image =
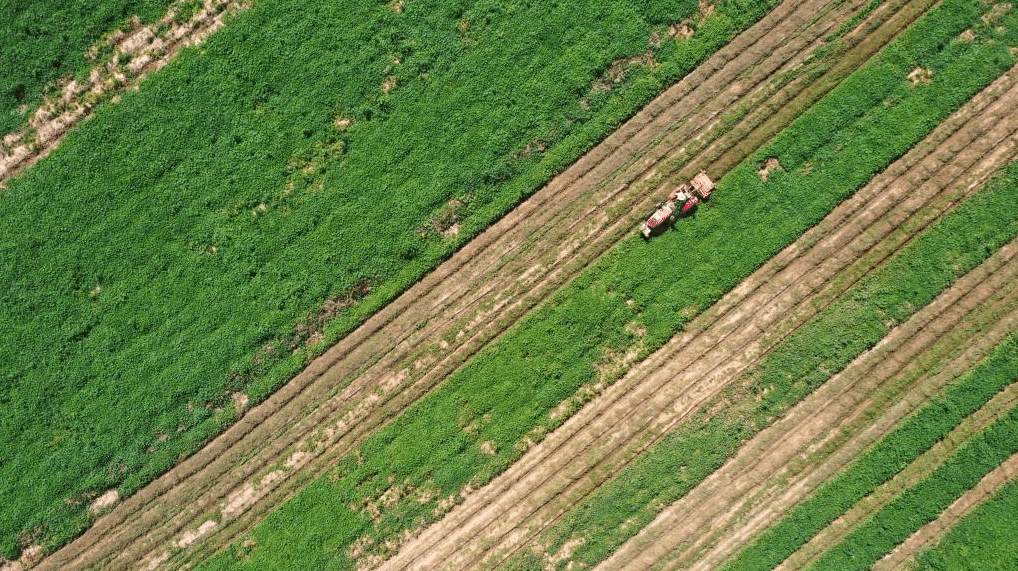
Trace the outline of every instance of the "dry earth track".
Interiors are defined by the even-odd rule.
[[[925,525],[872,567],[872,571],[903,571],[909,568],[907,563],[922,550],[936,542],[959,521],[977,507],[982,501],[995,495],[1004,486],[1018,478],[1018,454],[1015,454],[994,470],[989,473],[974,487],[949,506],[938,518]]]
[[[653,137],[662,130],[661,123],[686,127],[686,136],[676,127],[670,133],[680,140],[715,123],[722,113],[732,110],[732,103],[706,104],[688,119],[677,104],[699,83],[726,85],[744,70],[758,67],[759,54],[768,54],[778,46],[777,53],[788,57],[787,38],[774,31],[802,2],[788,2],[751,34],[744,34],[681,83],[677,84],[596,149],[432,274],[329,351],[325,356],[209,446],[119,506],[80,539],[47,559],[42,567],[92,566],[107,563],[110,556],[123,556],[112,566],[127,565],[141,549],[153,553],[168,536],[201,519],[203,511],[214,509],[219,501],[251,490],[251,477],[302,440],[345,412],[356,422],[355,397],[367,395],[367,405],[375,407],[373,422],[354,435],[358,438],[421,394],[546,294],[585,265],[631,227],[633,215],[608,226],[608,240],[577,240],[576,250],[556,257],[551,268],[534,263],[536,255],[529,256],[532,272],[521,272],[518,267],[506,267],[520,248],[530,252],[555,237],[560,221],[571,217],[559,204],[580,204],[594,212],[606,202],[599,194],[607,179],[620,186],[611,196],[626,195],[645,205],[651,197],[640,198],[641,185],[632,184],[656,169],[676,149]],[[390,401],[374,392],[379,386],[390,391],[401,387],[400,370],[411,353],[408,348],[422,346],[422,338],[431,343],[467,312],[490,300],[490,294],[515,281],[518,285],[489,314],[474,313],[473,326],[435,363],[425,364],[432,378],[413,386],[406,399]],[[337,395],[335,387],[384,357],[391,373],[346,386]],[[716,88],[717,101],[739,98],[733,92]],[[772,43],[747,51],[756,35]],[[157,526],[170,530],[139,539],[142,532]],[[653,142],[655,152],[641,154],[642,146]],[[753,88],[769,93],[762,79]],[[816,34],[805,47],[816,47]],[[347,438],[346,451],[357,438]],[[445,318],[426,322],[434,314]],[[476,322],[496,324],[487,329]],[[473,298],[462,294],[479,291]],[[541,255],[557,254],[557,248]]]
[[[753,129],[759,132],[757,140],[763,140],[768,134],[781,127],[782,123],[773,120],[773,116],[769,122],[766,119],[768,115],[767,111],[780,108],[780,105],[785,104],[793,97],[797,94],[803,94],[802,85],[798,85],[795,89],[789,89],[778,92],[776,97],[771,98],[770,107],[755,115],[750,115],[749,119],[742,122],[740,126],[749,125],[748,129]],[[573,240],[572,244],[551,253],[554,257],[554,262],[560,261],[570,254],[574,254],[573,258],[576,258],[576,249],[589,244],[589,240],[594,239],[599,239],[604,240],[605,234],[595,235],[592,233],[580,232],[572,227],[564,229],[566,230],[561,237],[562,240]],[[700,158],[708,158],[711,156],[717,156],[722,157],[721,161],[727,160],[733,164],[737,163],[746,152],[753,150],[752,147],[748,151],[744,151],[736,149],[733,150],[733,145],[741,138],[733,137],[729,134],[723,136],[721,140],[713,144],[711,148],[699,155]],[[668,135],[660,139],[655,150],[663,145],[669,145],[665,148],[670,152],[674,152],[682,144],[688,142],[683,138],[676,135],[674,126],[672,126]],[[337,447],[322,457],[319,465],[324,467],[318,473],[328,468],[330,463],[342,455],[350,452],[353,445],[343,448]],[[631,227],[632,221],[625,220],[620,223],[614,216],[608,215],[598,224],[608,225],[614,220],[614,225],[610,227],[612,231],[617,233],[620,229],[624,232]],[[247,512],[241,517],[231,523],[228,528],[236,529],[238,531],[229,531],[228,536],[234,537],[249,527],[245,520],[252,512]],[[612,211],[608,206],[618,203],[609,203],[602,199],[597,205],[587,212],[582,215],[583,218],[596,215],[598,210],[605,209]],[[191,551],[186,554],[184,559],[174,559],[175,563],[179,564],[183,562],[200,560],[205,554],[200,551]],[[879,14],[867,20],[859,29],[871,29],[876,27],[882,20]],[[646,165],[656,168],[661,161],[660,159],[648,159],[643,162],[641,174],[651,168]],[[853,67],[849,66],[841,68],[836,74],[828,74],[828,78],[832,75],[840,77],[850,72]],[[762,77],[761,71],[770,72],[773,68],[761,66],[752,70]],[[620,186],[610,198],[617,199],[627,187]],[[746,88],[745,84],[741,84],[730,90],[737,93],[741,93],[745,92]],[[634,174],[626,174],[632,171],[625,171],[625,176],[627,176],[629,184],[635,182],[638,176]],[[282,486],[278,489],[273,491],[273,494],[281,495],[289,493],[285,486]],[[864,53],[871,53],[879,48],[879,44],[866,46],[867,51]],[[818,92],[813,92],[810,96],[802,101],[810,101],[815,100],[819,96]],[[482,316],[475,316],[471,324],[474,325],[485,320]],[[623,204],[622,212],[627,212],[633,210],[631,204]],[[827,34],[834,27],[834,23],[830,23],[822,32]],[[877,12],[883,12],[882,16],[885,18],[893,14],[893,11],[885,10]],[[680,153],[687,153],[683,158],[689,159],[688,148],[683,148],[678,151]],[[533,274],[535,265],[524,271],[523,275]],[[798,45],[794,41],[782,47],[783,49]],[[560,213],[557,217],[559,220],[572,217]],[[617,236],[610,241],[602,241],[605,248],[617,238]],[[720,115],[720,112],[714,111],[709,117],[712,119]],[[274,502],[263,502],[263,505],[270,506],[280,501],[278,500]],[[634,168],[639,164],[630,160],[630,169]],[[895,9],[900,8],[902,2],[892,3]],[[441,377],[432,374],[432,380],[436,381],[441,380]],[[825,92],[835,85],[831,83],[821,92]],[[295,490],[301,484],[297,482],[290,487]],[[852,5],[852,11],[846,12],[846,14],[850,13],[858,8],[858,5]],[[862,39],[857,37],[850,45],[854,45]],[[795,65],[785,64],[782,69],[787,69]],[[638,135],[629,141],[642,140]],[[818,36],[820,32],[815,30],[812,36]],[[710,110],[709,102],[704,107],[705,110]],[[817,47],[816,39],[811,47]],[[647,133],[648,129],[644,128],[642,133]],[[525,267],[523,264],[518,264],[520,268]],[[410,394],[415,394],[416,392],[406,391]],[[705,138],[710,139],[706,137],[698,137],[698,140]],[[779,99],[777,103],[773,102],[774,99]],[[794,59],[791,63],[797,65]],[[754,95],[753,91],[747,97]],[[550,261],[546,255],[545,261]],[[731,109],[730,105],[724,109]],[[762,125],[766,129],[759,129]],[[257,518],[250,518],[252,522]],[[778,50],[778,55],[783,50]],[[897,28],[900,29],[901,25],[900,23]],[[708,154],[714,151],[714,155]],[[727,136],[728,142],[724,141]],[[760,90],[766,93],[767,90]],[[751,79],[754,74],[750,74]],[[788,91],[792,91],[790,96]],[[803,103],[803,105],[808,105],[808,103]],[[546,239],[543,235],[541,239]],[[449,367],[450,372],[453,367]],[[926,2],[927,5],[932,2]],[[460,363],[457,360],[455,364]],[[405,394],[399,397],[405,397]],[[604,186],[603,182],[600,186]],[[503,329],[507,326],[503,325]],[[409,406],[408,402],[405,406]],[[713,124],[716,125],[717,121]]]
[[[651,558],[650,552],[657,550],[658,556],[686,542],[693,542],[694,537],[699,538],[694,544],[702,546],[709,540],[722,541],[709,555],[699,559],[695,569],[711,569],[719,567],[724,559],[717,554],[727,554],[747,540],[747,528],[736,530],[726,529],[724,533],[707,534],[701,529],[693,531],[689,529],[679,530],[679,520],[685,521],[694,506],[719,504],[710,527],[718,529],[724,514],[735,514],[738,510],[733,506],[724,504],[720,498],[729,498],[723,490],[736,483],[728,465],[697,488],[696,495],[692,494],[668,508],[632,541],[632,545],[620,549],[613,561],[619,564],[616,568],[621,568],[621,562],[638,559]],[[1018,141],[1018,122],[1005,119],[993,128],[988,136],[981,137],[965,154],[982,158],[971,174],[961,183],[966,192],[970,192],[1003,164],[1013,159]],[[994,105],[1004,113],[1018,96],[1018,87],[1012,87],[1010,98],[999,98]],[[963,155],[958,155],[944,172],[950,172]],[[740,494],[726,501],[745,501],[747,494]],[[667,533],[670,539],[658,538],[648,539],[662,533]],[[781,451],[770,451],[770,458],[780,457]],[[1004,76],[997,83],[1015,83]],[[770,515],[781,514],[781,509],[773,508]],[[689,548],[683,554],[684,560],[690,560]],[[723,482],[719,489],[707,487],[711,481],[716,486]],[[934,180],[924,186],[940,184],[944,181]],[[752,527],[753,534],[761,530]],[[1001,140],[1002,131],[1006,138]],[[758,520],[754,525],[762,524]],[[745,452],[738,457],[745,457]]]
[[[679,337],[635,369],[489,485],[411,543],[383,568],[440,568],[446,555],[450,566],[475,564],[494,544],[513,551],[562,514],[570,505],[590,493],[598,484],[639,452],[719,389],[717,385],[743,369],[754,353],[766,350],[763,331],[798,302],[804,314],[821,309],[816,302],[801,301],[874,243],[903,223],[915,232],[933,221],[928,215],[918,228],[907,218],[930,197],[905,196],[940,169],[944,152],[950,157],[1000,121],[1006,104],[983,111],[1015,83],[1013,69],[943,123],[933,134],[792,246],[780,254],[720,302],[717,309],[727,311],[737,299],[739,308],[702,337],[697,321],[710,320],[713,310],[690,324],[694,331]],[[863,271],[869,271],[909,239],[900,233]],[[698,392],[689,392],[689,384],[706,370],[721,366],[712,383],[701,383]],[[950,182],[966,169],[953,164],[940,173]],[[836,286],[835,297],[861,277],[857,271],[848,271],[849,283]],[[633,434],[633,427],[649,420],[657,410],[662,412],[651,427]],[[745,354],[733,343],[740,335],[750,348]],[[601,461],[620,450],[622,456],[606,467]],[[627,431],[619,422],[631,415],[635,420]],[[747,302],[744,288],[761,291]],[[678,380],[679,364],[693,363]],[[935,184],[926,187],[938,194],[944,186]],[[807,314],[782,329],[794,329]],[[654,382],[643,378],[654,370]],[[597,475],[580,476],[592,468]],[[844,227],[845,221],[858,217],[853,224]],[[887,186],[898,177],[905,177],[895,185]],[[967,154],[969,164],[979,157]],[[809,255],[800,258],[802,250],[810,250]],[[741,329],[732,340],[725,337]],[[459,547],[467,553],[453,555]],[[716,350],[723,340],[725,351]],[[880,218],[890,208],[891,215]],[[767,337],[780,336],[772,331]],[[779,294],[783,300],[772,301]]]

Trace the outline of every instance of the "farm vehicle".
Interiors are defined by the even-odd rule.
[[[657,207],[640,226],[641,232],[645,238],[650,238],[651,234],[658,228],[663,228],[669,221],[673,222],[675,217],[687,215],[693,212],[701,199],[707,199],[716,187],[716,185],[705,172],[700,172],[691,181],[682,184],[671,193],[666,201]]]

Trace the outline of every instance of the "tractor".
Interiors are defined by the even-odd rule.
[[[661,227],[676,217],[676,213],[680,216],[689,215],[695,210],[700,200],[709,198],[716,186],[706,173],[700,172],[691,181],[682,184],[671,193],[666,201],[657,207],[640,226],[641,232],[645,238],[649,238],[656,228]]]

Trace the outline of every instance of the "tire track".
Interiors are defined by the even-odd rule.
[[[980,124],[998,123],[1000,109],[979,116],[980,121],[969,120],[1013,85],[1014,69],[972,100],[939,127],[927,139],[856,195],[838,208],[827,219],[788,248],[727,296],[716,307],[731,308],[733,299],[751,309],[737,308],[712,328],[708,336],[720,337],[716,340],[700,340],[698,321],[711,319],[710,311],[690,325],[695,330],[668,344],[662,351],[642,363],[600,398],[571,419],[490,485],[467,500],[438,526],[431,528],[410,544],[384,568],[438,566],[436,554],[471,541],[470,545],[497,543],[505,537],[496,531],[483,534],[480,531],[498,519],[502,528],[520,529],[523,526],[521,510],[537,508],[549,511],[545,506],[550,499],[527,499],[528,508],[517,506],[528,495],[520,486],[540,487],[553,476],[558,489],[576,488],[569,481],[580,477],[587,465],[548,477],[553,455],[576,434],[583,438],[575,444],[576,456],[596,456],[588,448],[605,435],[598,444],[603,449],[614,450],[612,441],[619,439],[619,427],[610,424],[626,415],[619,404],[611,408],[617,399],[628,403],[637,416],[652,416],[651,408],[659,410],[668,408],[667,404],[646,405],[666,393],[686,393],[686,383],[675,383],[671,377],[679,366],[669,363],[694,363],[687,373],[689,377],[709,372],[712,367],[723,365],[719,370],[723,377],[730,355],[708,361],[702,359],[702,354],[726,340],[729,353],[735,352],[726,338],[738,326],[762,338],[763,327],[821,285],[838,270],[832,264],[847,264],[844,252],[862,251],[879,238],[878,232],[890,232],[919,207],[914,196],[908,198],[904,213],[881,220],[871,229],[843,230],[826,237],[853,216],[880,218],[881,209],[889,208],[907,196],[913,181],[921,182],[940,169],[942,160],[933,155],[934,149],[961,148],[980,134]],[[638,379],[648,371],[663,370],[657,377],[670,379],[653,386],[649,381],[640,386]],[[809,274],[815,264],[811,258],[804,263],[799,255],[812,248],[814,259],[825,260],[819,271]],[[694,341],[705,349],[690,349],[680,358],[672,353]],[[748,297],[766,283],[771,291],[746,304]],[[481,520],[469,520],[496,501],[504,511],[489,509]],[[910,238],[903,235],[882,255],[886,257]],[[755,318],[766,324],[759,329],[741,322]],[[768,296],[784,295],[784,302],[775,303]],[[625,450],[632,451],[643,446],[629,442]],[[888,188],[889,183],[903,176],[896,188]],[[600,418],[598,431],[587,426]],[[531,531],[545,524],[534,523],[526,528]],[[781,269],[782,275],[774,279],[773,268]],[[765,306],[761,316],[748,315]],[[415,555],[429,554],[426,563]],[[703,372],[689,372],[698,367],[709,369]],[[868,230],[862,241],[853,239]],[[515,480],[526,477],[529,483],[517,483]],[[599,467],[600,476],[611,470]],[[916,230],[914,221],[904,227]],[[969,122],[967,132],[958,130]],[[545,466],[545,475],[536,474]]]
[[[402,331],[413,331],[420,321],[406,317],[408,306],[449,275],[457,275],[470,258],[485,251],[508,229],[513,230],[527,220],[528,215],[562,211],[547,208],[549,202],[553,204],[583,176],[602,176],[594,169],[607,164],[617,140],[607,142],[599,157],[597,152],[588,155],[531,201],[507,217],[500,227],[486,233],[469,245],[449,263],[374,318],[315,363],[298,380],[283,389],[264,406],[250,412],[229,432],[155,483],[126,501],[87,533],[94,541],[81,540],[45,562],[57,566],[92,561],[103,550],[107,556],[121,553],[128,547],[138,546],[138,534],[123,534],[115,540],[109,540],[110,531],[119,525],[129,524],[133,529],[155,526],[166,513],[184,508],[194,514],[207,508],[207,503],[189,501],[200,493],[193,488],[186,492],[169,493],[180,483],[202,479],[207,485],[255,452],[264,457],[278,457],[285,446],[273,443],[265,444],[266,439],[289,431],[307,435],[316,427],[315,420],[295,424],[290,419],[299,418],[302,412],[335,391],[336,384],[359,372],[353,364],[343,371],[328,370],[330,366],[354,353],[352,360],[364,366],[378,359],[376,351],[401,342],[394,334],[371,336],[397,320],[403,325]],[[508,248],[516,247],[535,237],[544,238],[528,226],[532,233],[518,232]],[[471,285],[471,280],[492,271],[490,267],[474,266],[473,273],[458,282]],[[456,296],[447,288],[444,295],[433,297],[432,311]],[[285,410],[286,414],[271,410],[291,402],[298,394],[302,399]],[[551,216],[544,216],[541,221],[546,228],[555,226]],[[736,58],[732,53],[724,53],[719,60],[728,61]],[[502,243],[502,254],[487,259],[503,260],[506,247]],[[733,42],[731,52],[742,53],[738,42]],[[625,222],[614,227],[626,231]],[[242,438],[246,445],[234,447]],[[650,120],[646,117],[639,117],[645,125]],[[774,42],[780,39],[763,34]],[[403,345],[413,345],[406,337]],[[318,380],[312,390],[304,390]],[[661,111],[648,117],[660,117]],[[626,125],[640,125],[639,120]],[[684,88],[699,82],[690,81]],[[640,178],[629,174],[631,181]],[[213,471],[204,468],[215,464]],[[422,310],[413,317],[427,313]],[[452,368],[458,363],[453,362],[447,367]],[[800,5],[790,4],[789,10]],[[148,505],[158,499],[158,505]],[[650,168],[660,166],[655,162]]]
[[[235,536],[249,528],[250,526],[244,526],[241,519],[231,522],[230,527],[237,528],[237,532],[231,532],[231,536]],[[343,455],[350,453],[350,448],[344,449],[336,449],[336,451],[332,453],[332,458],[329,460],[337,459]],[[175,560],[176,563],[181,563],[181,561],[193,561],[200,560],[200,556],[193,552],[185,555],[186,558],[182,560]],[[628,230],[628,222],[623,225],[624,230]],[[319,475],[326,470],[324,468],[317,474]],[[558,259],[562,259],[562,253],[560,252]],[[848,69],[842,73],[848,73]],[[618,223],[615,227],[620,227]],[[295,485],[293,489],[298,488]],[[409,406],[409,403],[404,406]],[[599,207],[604,205],[602,203]],[[401,397],[404,395],[398,395]],[[352,447],[355,444],[351,444]],[[288,498],[289,493],[287,495]]]
[[[908,570],[908,562],[922,550],[936,542],[959,521],[974,510],[982,501],[995,495],[1006,485],[1018,478],[1018,454],[1015,454],[987,475],[974,487],[949,506],[939,517],[921,528],[900,545],[873,566],[871,571]]]

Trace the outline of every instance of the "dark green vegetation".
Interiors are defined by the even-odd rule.
[[[1018,368],[1018,336],[1012,336],[1001,344],[988,359],[922,408],[858,459],[845,471],[818,490],[814,495],[797,506],[777,525],[768,530],[724,567],[725,571],[770,570],[860,500],[896,474],[944,437],[967,416],[974,412],[999,391],[1015,381]]]
[[[1018,451],[1018,407],[968,442],[925,479],[896,498],[856,529],[808,568],[812,571],[828,570],[835,571],[859,571],[867,569],[923,525],[934,519],[955,500],[978,483],[985,475]]]
[[[986,570],[1011,571],[1018,569],[1018,528],[1015,524],[1015,516],[1018,512],[1018,482],[1012,482],[957,524],[941,541],[938,545],[918,555],[918,571],[982,571]]]
[[[649,37],[697,11],[697,0],[614,3],[411,2],[398,14],[388,3],[278,1],[257,3],[197,50],[189,50],[117,105],[106,106],[0,197],[0,333],[0,438],[4,451],[0,474],[0,554],[13,558],[26,543],[60,544],[86,526],[89,499],[111,487],[129,494],[233,421],[231,392],[246,391],[256,403],[337,339],[571,162],[647,101],[767,11],[771,2],[725,1],[689,42],[666,41],[649,49]],[[649,53],[660,65],[621,64],[627,79],[614,83],[607,73],[615,60]],[[438,230],[458,217],[459,236],[445,237]]]
[[[772,142],[723,179],[718,194],[700,213],[654,241],[626,240],[427,397],[365,443],[357,456],[344,459],[332,473],[309,486],[252,532],[256,549],[230,549],[204,567],[257,569],[286,564],[310,568],[353,569],[347,550],[356,542],[368,552],[385,550],[385,540],[432,521],[439,500],[485,483],[520,456],[524,439],[538,437],[563,420],[549,420],[548,412],[579,389],[598,380],[596,366],[608,351],[619,353],[636,344],[644,354],[659,347],[699,311],[708,306],[926,134],[948,114],[1014,62],[1001,39],[970,44],[954,40],[958,33],[980,20],[981,0],[951,0],[932,12]],[[998,185],[908,251],[908,256],[856,290],[852,303],[874,298],[856,311],[843,302],[821,322],[844,332],[862,324],[844,348],[817,324],[810,331],[819,339],[795,338],[772,360],[760,386],[775,385],[758,410],[741,411],[738,418],[699,419],[692,432],[683,431],[579,511],[555,541],[568,539],[576,529],[601,541],[580,546],[573,559],[595,563],[653,515],[650,505],[674,499],[733,453],[744,438],[766,425],[770,416],[794,403],[824,379],[824,366],[836,369],[885,334],[887,314],[903,319],[1018,232],[1018,223],[1011,214],[1018,201],[1010,186]],[[374,521],[365,506],[396,485],[405,496]],[[767,156],[778,156],[786,169],[762,184],[755,171]],[[689,481],[675,482],[687,445],[706,458],[700,467],[688,466]],[[917,63],[934,70],[933,83],[916,90],[905,78]],[[803,366],[803,383],[787,383],[783,370]],[[618,532],[619,524],[635,515],[639,522],[626,532]],[[711,244],[689,256],[687,244]],[[494,443],[494,456],[480,450],[485,440]],[[889,312],[870,324],[880,307]],[[896,305],[911,300],[913,310]],[[644,338],[633,332],[646,327]]]
[[[0,70],[0,134],[5,134],[17,128],[27,118],[17,108],[34,109],[39,103],[44,90],[58,79],[74,75],[90,68],[92,64],[84,56],[89,47],[98,44],[103,34],[129,25],[130,17],[135,14],[143,21],[151,21],[163,15],[173,0],[10,0],[3,0],[0,4]]]

